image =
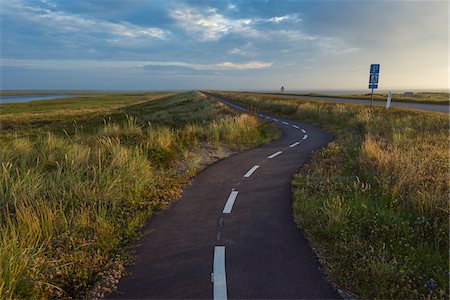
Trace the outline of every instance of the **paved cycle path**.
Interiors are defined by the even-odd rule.
[[[230,156],[213,164],[194,177],[191,185],[186,187],[181,198],[173,203],[170,207],[151,217],[144,229],[150,231],[139,242],[136,252],[137,258],[134,264],[126,269],[129,274],[119,281],[118,292],[109,298],[182,299],[236,299],[240,298],[257,299],[317,299],[321,298],[332,299],[339,298],[339,294],[325,278],[318,260],[304,236],[293,221],[291,190],[290,182],[295,171],[309,159],[313,151],[325,146],[333,139],[331,135],[313,126],[267,114],[258,114],[257,116],[273,123],[282,131],[282,138],[252,150]],[[242,111],[246,110],[224,100],[215,98]]]

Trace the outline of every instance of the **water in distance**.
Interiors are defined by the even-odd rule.
[[[41,96],[30,96],[26,95],[28,96],[0,96],[0,103],[9,103],[28,102],[38,100],[49,100],[67,98],[71,98],[75,96],[69,95],[61,95]]]

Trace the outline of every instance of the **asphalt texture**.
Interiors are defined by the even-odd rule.
[[[312,151],[322,148],[334,139],[331,135],[313,126],[265,114],[259,117],[275,124],[282,132],[282,138],[261,147],[231,156],[213,164],[194,177],[191,185],[186,187],[181,197],[168,208],[151,217],[144,228],[148,233],[139,242],[136,252],[137,258],[133,265],[126,268],[127,275],[120,280],[117,292],[107,298],[128,299],[132,298],[159,299],[212,299],[217,293],[220,287],[224,287],[229,299],[333,299],[340,298],[339,294],[326,278],[315,254],[293,219],[291,189],[292,176],[311,156]],[[218,282],[218,270],[214,270],[214,249],[218,246],[225,246],[225,282]],[[232,190],[238,191],[231,213],[222,213]],[[260,167],[248,177],[243,176],[255,165]],[[283,152],[272,158],[267,158],[279,151]],[[230,105],[221,99],[216,99]],[[288,147],[298,142],[296,146]],[[212,283],[212,277],[217,281]]]
[[[391,107],[395,107],[413,109],[429,111],[445,113],[449,113],[450,105],[438,104],[417,103],[409,102],[397,102],[393,101],[395,102],[391,102]],[[337,102],[346,103],[359,104],[370,105],[370,100],[360,99],[338,98],[326,97],[314,96],[288,95],[272,94],[268,93],[265,95],[269,95],[274,97],[291,98],[298,98],[308,100],[315,100],[331,102]],[[374,105],[386,106],[386,101],[373,100]]]

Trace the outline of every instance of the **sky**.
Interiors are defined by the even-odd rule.
[[[36,0],[0,0],[0,89],[87,89],[150,90],[213,89],[232,90],[278,90],[282,85],[288,90],[363,90],[368,88],[369,66],[374,63],[380,63],[380,89],[449,89],[449,5],[447,1],[336,1],[240,0],[208,1],[80,0],[76,1]]]

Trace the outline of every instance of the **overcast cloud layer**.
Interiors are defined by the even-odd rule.
[[[448,87],[448,21],[449,7],[447,1],[271,1],[133,1],[129,0],[101,1],[52,1],[0,0],[1,34],[1,89],[225,89],[276,90],[283,84],[288,90],[367,89],[369,64],[381,63],[380,87],[384,89],[431,89]]]

